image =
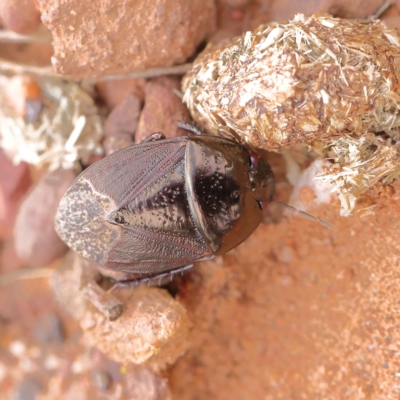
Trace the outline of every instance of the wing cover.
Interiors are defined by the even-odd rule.
[[[197,237],[184,236],[168,232],[146,230],[135,227],[134,229],[124,229],[120,238],[117,244],[109,254],[107,265],[109,267],[127,272],[148,273],[159,272],[188,265],[211,254],[199,234]]]
[[[100,193],[105,195],[113,200],[118,208],[123,207],[148,186],[154,183],[162,177],[169,171],[175,168],[184,156],[186,144],[185,138],[177,138],[164,141],[151,142],[128,147],[110,155],[100,162],[95,164],[84,172],[85,178],[89,180],[94,189]]]
[[[194,225],[187,199],[185,179],[185,157],[186,137],[154,142],[129,147],[111,155],[85,172],[85,178],[89,180],[95,191],[112,198],[116,206],[107,216],[108,222],[121,228],[119,236],[109,251],[105,267],[128,272],[152,273],[187,265],[210,254],[210,250],[206,245]]]

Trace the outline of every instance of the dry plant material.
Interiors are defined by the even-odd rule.
[[[191,72],[186,75],[183,82],[184,98],[195,120],[211,132],[230,135],[229,127],[238,133],[242,139],[255,147],[274,150],[300,143],[312,145],[346,135],[383,131],[400,125],[399,111],[400,97],[400,40],[397,31],[388,28],[380,21],[367,24],[335,18],[324,15],[315,15],[307,19],[302,15],[298,15],[286,25],[273,24],[259,28],[218,48],[210,47],[197,59]]]
[[[330,146],[325,149],[325,154],[335,162],[324,167],[324,172],[316,176],[317,179],[330,184],[333,186],[333,192],[337,192],[341,205],[341,215],[346,216],[350,215],[356,204],[356,200],[372,186],[382,179],[386,181],[396,178],[400,172],[400,156],[396,145],[391,138],[385,138],[371,133],[367,133],[358,138],[347,136],[339,139]]]
[[[349,214],[356,199],[372,184],[381,178],[396,171],[400,167],[396,146],[370,133],[388,132],[400,126],[400,36],[397,30],[387,28],[384,23],[377,21],[368,24],[336,18],[323,14],[316,14],[307,19],[300,14],[287,24],[273,24],[261,26],[257,30],[205,50],[195,62],[192,71],[187,74],[183,81],[184,99],[195,121],[212,133],[231,137],[235,133],[252,147],[275,151],[298,144],[305,144],[322,154],[334,153],[334,165],[326,170],[323,179],[333,184],[341,199],[343,216]],[[376,148],[375,152],[370,152],[372,143]]]
[[[1,77],[0,82],[0,146],[15,164],[23,161],[41,168],[46,168],[52,171],[58,168],[69,169],[75,167],[79,160],[86,164],[92,154],[101,154],[102,150],[100,143],[103,134],[103,130],[97,109],[92,98],[79,84],[55,78],[42,78],[37,80],[41,90],[43,105],[42,110],[35,121],[30,122],[23,118],[14,108],[5,94],[10,83],[9,78]]]

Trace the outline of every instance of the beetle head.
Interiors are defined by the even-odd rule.
[[[254,194],[255,199],[259,202],[262,209],[270,202],[271,202],[275,192],[275,182],[273,173],[271,168],[267,161],[261,157],[255,154],[250,154],[251,165],[251,169],[250,178],[252,185],[252,190]]]

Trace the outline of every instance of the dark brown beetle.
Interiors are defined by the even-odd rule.
[[[225,253],[241,243],[255,230],[262,218],[262,206],[272,200],[275,188],[273,174],[269,165],[264,159],[252,154],[237,142],[225,138],[203,135],[167,139],[161,134],[153,134],[143,143],[125,148],[92,165],[77,178],[60,202],[56,218],[56,229],[61,238],[80,255],[109,269],[153,277],[170,274],[194,262]]]

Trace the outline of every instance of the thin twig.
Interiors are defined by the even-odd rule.
[[[117,75],[109,75],[94,80],[98,81],[108,81],[128,79],[151,78],[168,75],[179,75],[184,74],[192,68],[192,64],[188,63],[164,68],[157,68],[125,74]],[[0,72],[7,74],[24,74],[42,77],[57,77],[69,80],[73,80],[72,78],[55,73],[52,66],[41,67],[16,63],[0,58]]]
[[[51,43],[53,39],[52,35],[51,35],[50,31],[44,29],[30,35],[22,35],[6,29],[2,29],[0,32],[0,42],[17,43]]]
[[[0,72],[10,74],[24,74],[36,76],[46,76],[50,77],[59,76],[53,71],[53,67],[49,66],[42,67],[30,65],[21,64],[6,60],[0,58]]]
[[[142,71],[139,71],[131,73],[118,75],[109,75],[98,79],[100,81],[108,81],[126,79],[151,78],[168,75],[182,75],[189,71],[193,66],[190,62],[186,64],[183,64],[170,67],[162,68],[155,68]]]
[[[365,19],[361,19],[360,22],[364,24],[368,24],[379,19],[384,12],[392,5],[393,1],[391,0],[385,0],[382,4],[376,11],[376,12],[367,18]]]
[[[383,2],[383,3],[378,9],[371,17],[372,20],[376,20],[380,18],[383,13],[392,5],[393,1],[391,0],[387,0]]]
[[[3,274],[0,275],[0,287],[8,285],[17,281],[44,278],[49,278],[53,271],[49,268],[25,268],[27,269],[22,269],[15,271]]]

